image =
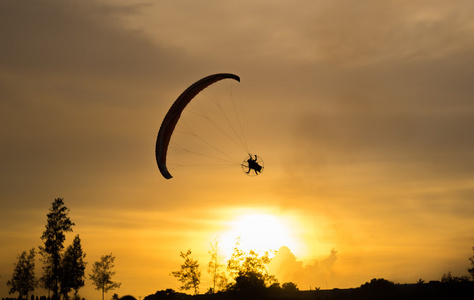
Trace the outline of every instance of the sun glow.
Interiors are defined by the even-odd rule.
[[[242,215],[230,222],[230,230],[220,236],[221,247],[226,257],[231,255],[237,239],[239,239],[239,248],[245,251],[255,250],[261,252],[277,250],[282,246],[286,246],[293,250],[298,250],[299,246],[291,227],[291,222],[275,215],[257,213]]]

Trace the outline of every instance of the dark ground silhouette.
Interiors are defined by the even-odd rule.
[[[187,294],[176,292],[171,289],[160,291],[152,295],[146,296],[143,300],[189,300],[193,299],[202,300],[239,300],[243,299],[294,300],[369,300],[373,299],[396,300],[401,299],[405,300],[426,299],[443,300],[447,299],[452,300],[470,300],[474,299],[474,282],[451,282],[445,283],[437,282],[432,282],[420,284],[395,284],[381,281],[374,284],[365,284],[358,288],[344,289],[297,291],[286,293],[281,291],[273,292],[268,289],[257,292],[251,292],[247,293],[243,292],[236,293],[228,292],[222,292],[215,294],[208,294],[192,296]]]

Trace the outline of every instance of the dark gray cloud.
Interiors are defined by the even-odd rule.
[[[92,1],[65,3],[58,1],[51,0],[39,2],[2,1],[0,37],[3,45],[0,49],[0,61],[4,70],[29,73],[33,71],[35,76],[45,76],[51,72],[73,77],[79,75],[97,78],[107,76],[114,78],[126,78],[130,80],[144,80],[161,75],[160,79],[166,79],[165,74],[175,65],[180,66],[179,60],[183,59],[176,48],[169,48],[148,42],[141,32],[124,29],[120,17],[136,13],[141,5],[131,5],[119,7],[108,6],[99,2]]]
[[[3,205],[21,206],[21,193],[31,191],[41,191],[39,198],[48,198],[46,203],[69,188],[78,189],[82,186],[100,186],[114,173],[126,174],[138,168],[130,160],[144,148],[144,143],[151,143],[158,129],[159,117],[170,103],[166,89],[172,89],[176,78],[193,70],[199,63],[192,63],[179,49],[152,43],[140,32],[125,28],[122,17],[136,14],[140,5],[112,6],[95,1],[67,2],[50,0],[25,2],[9,1],[0,1],[0,39],[2,43],[0,50],[0,99],[0,118],[2,181]]]
[[[302,115],[295,129],[295,135],[303,138],[295,141],[301,148],[314,152],[313,160],[345,161],[349,163],[365,163],[370,162],[412,164],[417,164],[427,172],[432,172],[438,176],[472,176],[472,170],[474,143],[472,137],[474,133],[471,125],[474,114],[474,108],[469,99],[474,91],[467,81],[471,76],[472,59],[464,60],[464,67],[459,64],[458,57],[450,57],[444,59],[420,64],[396,66],[389,70],[362,68],[351,74],[357,78],[354,82],[341,81],[342,87],[339,91],[334,90],[330,98],[314,100],[320,106]]]
[[[313,42],[311,46],[317,56],[334,65],[341,66],[352,66],[389,61],[431,59],[462,52],[474,46],[471,40],[467,38],[470,34],[472,26],[472,16],[468,7],[472,7],[472,3],[462,0],[448,3],[437,0],[435,6],[432,1],[420,1],[401,4],[397,1],[386,1],[382,2],[369,0],[350,4],[345,1],[333,1],[325,3],[326,5],[317,10],[317,14],[308,25],[308,30]],[[467,10],[458,10],[462,7]]]

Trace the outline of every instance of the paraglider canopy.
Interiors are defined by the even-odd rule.
[[[155,150],[156,161],[159,169],[164,178],[169,179],[173,177],[168,170],[166,163],[167,153],[170,139],[181,115],[184,109],[195,96],[210,85],[218,81],[225,79],[232,79],[240,82],[239,76],[229,73],[220,73],[218,74],[210,75],[196,82],[187,88],[175,101],[164,118],[158,133]]]

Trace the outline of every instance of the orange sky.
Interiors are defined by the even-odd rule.
[[[112,252],[116,257],[116,279],[123,283],[118,295],[145,296],[162,289],[180,287],[169,274],[180,266],[179,252],[191,248],[203,268],[202,292],[208,289],[210,281],[205,271],[211,242],[245,231],[239,220],[258,215],[286,234],[267,242],[274,247],[283,246],[272,267],[282,281],[295,281],[301,289],[356,287],[377,276],[400,283],[436,280],[449,271],[455,276],[466,275],[474,241],[474,151],[473,58],[474,4],[470,1],[334,1],[182,1],[42,1],[0,1],[0,258],[0,297],[8,297],[6,282],[11,276],[17,254],[39,245],[48,210],[55,197],[63,197],[87,254],[88,268],[102,255]],[[242,175],[239,164],[246,154],[239,156],[235,167],[179,167],[171,180],[161,178],[154,159],[155,138],[162,120],[173,101],[189,85],[208,74],[231,71],[241,77],[241,82],[231,85],[242,108],[248,145],[265,160],[265,172],[256,178]],[[80,294],[88,298],[99,297],[88,279]],[[212,135],[213,141],[228,152],[236,150],[228,141]],[[276,234],[256,223],[263,240]],[[175,160],[186,159],[186,154],[178,154]],[[285,262],[285,270],[276,262]]]

